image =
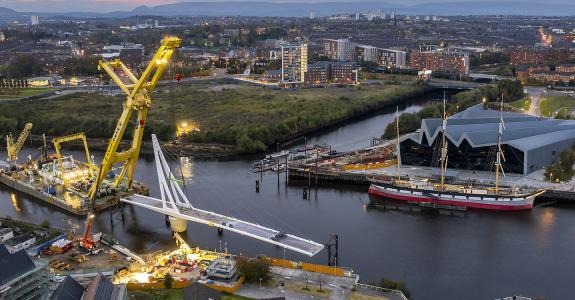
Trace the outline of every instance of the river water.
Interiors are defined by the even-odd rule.
[[[264,175],[260,192],[255,193],[255,182],[260,175],[251,173],[248,169],[251,162],[246,160],[217,161],[182,158],[172,162],[173,171],[179,171],[178,162],[185,179],[185,188],[193,205],[275,228],[323,243],[328,240],[330,233],[338,233],[340,241],[339,265],[352,267],[364,282],[376,281],[383,277],[405,281],[415,299],[488,299],[517,294],[535,297],[544,295],[546,299],[570,299],[570,288],[575,270],[575,261],[571,257],[575,244],[575,208],[543,207],[528,212],[508,213],[471,211],[464,213],[431,215],[426,213],[368,208],[367,188],[332,185],[312,189],[307,201],[302,198],[302,186],[286,185],[283,173],[279,180],[275,175]],[[100,213],[95,220],[93,232],[109,232],[123,244],[141,253],[177,247],[162,215],[141,208],[124,205],[125,223],[116,213],[112,227],[110,212]],[[228,232],[219,238],[214,228],[190,223],[184,237],[191,243],[210,249],[227,249],[234,254],[265,255],[327,264],[327,255],[325,250],[312,259],[289,251],[285,252],[267,244]],[[389,122],[393,121],[395,111],[388,111],[309,137],[308,143],[328,143],[338,150],[349,150],[369,145],[371,137],[380,136]],[[38,223],[46,220],[59,227],[70,228],[70,223],[83,224],[84,219],[71,216],[20,194],[13,195],[3,187],[0,191],[0,211],[2,215]],[[138,166],[137,180],[150,184],[152,196],[159,197],[154,161],[141,159]],[[414,112],[422,107],[417,104],[408,104],[402,110]],[[37,151],[26,148],[22,156]],[[75,157],[82,158],[82,153],[75,151]],[[429,101],[425,96],[421,101]]]

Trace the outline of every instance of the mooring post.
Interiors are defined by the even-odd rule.
[[[288,157],[290,155],[286,155],[285,159],[285,163],[286,177],[286,186],[289,182],[289,174]]]

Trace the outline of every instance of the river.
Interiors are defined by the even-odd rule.
[[[323,243],[328,240],[330,233],[338,233],[340,242],[340,254],[338,264],[351,267],[359,274],[363,282],[377,281],[382,277],[405,281],[415,299],[487,299],[518,294],[535,297],[543,296],[547,299],[569,299],[571,276],[575,274],[575,261],[570,257],[575,247],[575,209],[551,207],[536,208],[528,212],[503,213],[470,211],[466,213],[431,215],[426,213],[368,208],[367,188],[359,187],[325,186],[310,190],[309,200],[303,200],[301,186],[286,185],[284,175],[278,181],[276,175],[264,175],[259,194],[255,192],[255,180],[259,179],[259,174],[252,174],[248,169],[251,162],[244,160],[221,161],[180,158],[179,162],[185,179],[185,188],[193,205],[269,226]],[[99,213],[95,221],[93,232],[106,231],[127,246],[141,253],[163,249],[172,249],[176,246],[162,215],[140,208],[126,205],[124,208],[126,219],[124,224],[118,214],[112,227],[109,212]],[[190,243],[211,249],[228,249],[231,253],[255,255],[262,254],[327,264],[327,255],[325,250],[312,259],[289,251],[285,252],[267,244],[228,232],[219,238],[215,228],[189,223],[185,237]],[[328,143],[338,150],[347,150],[369,145],[371,137],[381,135],[388,123],[393,121],[395,113],[392,109],[309,137],[308,143]],[[0,214],[32,222],[48,221],[55,226],[70,228],[69,222],[83,224],[84,219],[71,216],[19,194],[11,198],[11,192],[2,187],[0,191]],[[153,161],[141,159],[138,165],[137,180],[150,184],[152,196],[159,197],[155,167]],[[408,104],[401,111],[416,112],[422,107],[417,104]],[[21,157],[38,150],[25,149]],[[82,158],[82,152],[75,152],[75,157]],[[176,170],[178,161],[174,161],[171,166]],[[421,101],[429,101],[425,96]]]

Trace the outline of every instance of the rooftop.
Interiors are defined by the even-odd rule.
[[[539,148],[549,144],[571,139],[575,139],[575,121],[550,119],[509,112],[503,112],[504,129],[501,137],[502,143],[507,144],[521,150],[526,151]],[[446,132],[446,136],[455,146],[459,146],[464,140],[474,147],[492,146],[497,144],[500,116],[500,111],[484,109],[480,104],[467,109],[448,118]],[[404,137],[422,143],[424,135],[429,146],[441,132],[442,119],[422,119],[421,131]]]
[[[66,276],[64,280],[57,288],[52,295],[50,299],[53,300],[81,300],[85,290],[81,285],[70,276]]]
[[[0,243],[0,270],[2,270],[0,273],[0,286],[6,284],[22,275],[35,269],[36,267],[35,265],[28,255],[23,249],[13,254],[6,254],[8,251],[4,245]]]

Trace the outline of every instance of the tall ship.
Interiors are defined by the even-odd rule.
[[[500,174],[505,175],[502,164],[505,160],[501,145],[501,140],[505,127],[503,116],[503,101],[500,108],[497,144],[497,151],[494,163],[495,167],[495,183],[490,185],[470,185],[448,184],[445,179],[448,162],[448,142],[446,138],[447,119],[445,95],[443,105],[443,120],[441,128],[442,137],[439,163],[440,171],[440,179],[435,181],[425,178],[411,178],[407,176],[401,176],[401,160],[399,132],[399,114],[396,119],[397,140],[396,149],[398,159],[396,176],[388,176],[384,177],[374,176],[368,176],[371,183],[368,193],[373,196],[415,204],[427,207],[442,208],[464,209],[468,208],[494,210],[531,210],[535,198],[545,190],[527,190],[517,187],[500,187]]]

